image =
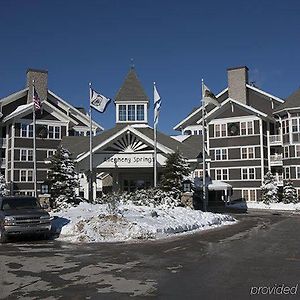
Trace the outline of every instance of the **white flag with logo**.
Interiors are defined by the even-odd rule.
[[[90,103],[91,107],[92,107],[97,110],[101,113],[105,112],[105,110],[108,104],[110,103],[111,99],[104,96],[96,92],[95,90],[91,89],[90,90]]]
[[[216,97],[204,83],[203,86],[203,100],[205,104],[211,103],[218,107],[220,107],[221,106],[219,102],[218,102]]]
[[[161,99],[159,94],[156,88],[155,83],[154,85],[154,124],[157,125],[158,121],[159,113],[161,105]]]

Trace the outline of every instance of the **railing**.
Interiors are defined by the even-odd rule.
[[[273,162],[280,162],[281,161],[282,163],[283,155],[281,154],[276,154],[274,155],[270,155],[270,161]]]
[[[282,142],[282,138],[281,135],[270,135],[269,138],[270,145],[279,144],[283,143]]]

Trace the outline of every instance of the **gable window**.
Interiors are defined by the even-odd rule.
[[[51,139],[60,139],[60,133],[61,129],[60,126],[55,126],[49,125],[48,128],[48,138]]]
[[[126,105],[119,105],[119,121],[126,121]]]
[[[253,122],[252,121],[248,121],[247,123],[248,131],[248,135],[252,135],[253,133]]]
[[[131,121],[135,121],[135,105],[128,105],[128,120]]]
[[[221,130],[222,136],[223,137],[227,136],[227,132],[226,129],[227,128],[226,124],[222,124],[221,126]]]
[[[48,129],[48,137],[51,139],[55,138],[54,137],[54,126],[49,126]]]
[[[60,137],[60,127],[56,126],[55,127],[55,133],[54,131],[55,135],[54,137],[56,138],[54,139],[59,139]]]
[[[137,120],[140,121],[144,121],[145,117],[144,119],[144,105],[137,105]]]

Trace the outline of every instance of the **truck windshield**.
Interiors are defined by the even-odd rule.
[[[11,198],[9,199],[3,199],[1,209],[4,210],[9,210],[28,209],[37,209],[41,208],[41,207],[38,201],[34,198]]]

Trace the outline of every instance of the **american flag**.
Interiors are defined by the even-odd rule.
[[[34,104],[35,111],[39,111],[41,108],[41,102],[37,92],[34,86],[33,102]]]

